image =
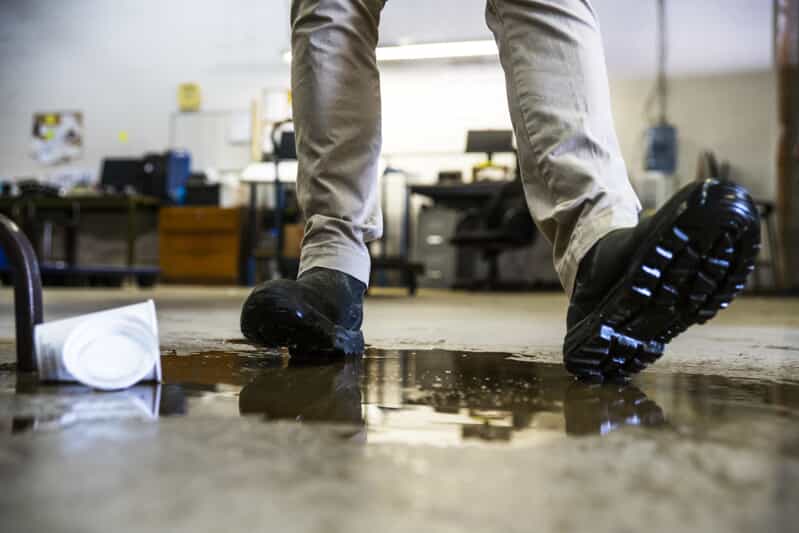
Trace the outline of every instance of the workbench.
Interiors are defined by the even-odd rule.
[[[85,195],[63,196],[26,195],[0,197],[0,212],[10,217],[23,231],[31,242],[40,260],[40,267],[43,277],[62,276],[66,278],[99,277],[120,283],[126,279],[135,280],[140,286],[149,286],[155,283],[159,274],[159,267],[138,264],[136,254],[136,242],[141,233],[139,228],[140,216],[145,212],[158,212],[161,204],[159,199],[145,196],[107,195]],[[120,266],[98,265],[83,265],[78,263],[77,254],[80,236],[79,227],[81,216],[89,213],[125,214],[126,226],[125,237],[126,253],[125,264]],[[42,228],[45,222],[50,222],[65,229],[64,250],[65,261],[53,262],[44,261]]]

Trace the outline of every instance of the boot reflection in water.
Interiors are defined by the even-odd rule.
[[[564,403],[564,415],[566,423],[566,433],[574,435],[606,434],[626,426],[657,426],[665,424],[666,420],[664,413],[660,406],[644,394],[640,389],[628,384],[590,384],[577,381],[567,388]]]
[[[361,364],[359,358],[347,358],[327,364],[303,364],[290,362],[288,367],[271,369],[259,375],[241,390],[239,398],[239,407],[241,414],[262,414],[268,419],[289,419],[301,421],[332,422],[362,425],[361,394],[359,384]]]
[[[454,368],[444,373],[451,379],[437,380],[427,373],[404,384],[424,394],[416,395],[410,401],[403,393],[403,401],[409,409],[425,406],[433,408],[434,416],[447,416],[455,410],[499,410],[512,412],[514,431],[525,431],[538,414],[563,412],[566,433],[572,435],[606,434],[626,426],[657,426],[665,423],[664,411],[639,389],[629,384],[590,384],[564,377],[558,365],[537,365],[537,375],[518,376],[526,370],[531,371],[531,365],[520,363],[491,364],[481,358],[458,360]],[[259,414],[270,420],[289,420],[336,423],[365,426],[362,407],[362,360],[356,356],[323,364],[310,364],[290,360],[288,367],[265,370],[242,389],[239,399],[240,414]],[[474,377],[491,375],[493,384],[490,391],[482,390],[484,381]],[[383,379],[363,382],[366,388],[381,388]],[[368,397],[382,397],[379,392]]]

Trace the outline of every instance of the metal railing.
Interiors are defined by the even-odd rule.
[[[3,249],[11,266],[14,286],[14,296],[17,362],[17,371],[24,372],[32,372],[37,370],[36,359],[34,349],[34,326],[43,322],[42,290],[41,279],[37,257],[30,242],[17,225],[7,217],[0,215],[0,245]]]

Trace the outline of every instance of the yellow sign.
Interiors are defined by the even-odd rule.
[[[199,86],[195,83],[184,83],[179,85],[178,90],[178,105],[180,110],[185,112],[198,111],[201,105],[201,91]]]

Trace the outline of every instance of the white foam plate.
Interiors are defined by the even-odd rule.
[[[144,379],[152,370],[159,355],[158,341],[149,326],[134,317],[98,317],[86,321],[78,326],[69,334],[64,345],[63,354],[64,367],[79,381],[94,388],[105,390],[113,390],[127,388]]]

